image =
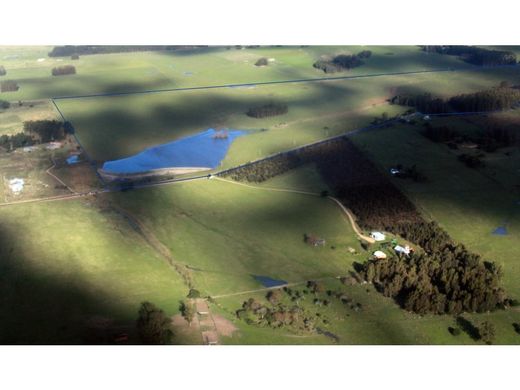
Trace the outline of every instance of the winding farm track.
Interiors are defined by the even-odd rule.
[[[368,236],[364,235],[359,227],[356,222],[356,219],[352,211],[347,208],[337,199],[331,196],[327,196],[328,200],[329,199],[339,206],[345,216],[346,215],[351,226],[354,231],[359,238],[370,243],[374,243],[376,241],[374,239]],[[308,195],[318,197],[322,195],[318,193],[299,190],[277,188],[271,187],[261,187],[230,180],[219,177],[215,177],[214,179],[220,181],[243,186],[254,189],[259,190],[271,191],[278,192],[284,192],[300,194]]]

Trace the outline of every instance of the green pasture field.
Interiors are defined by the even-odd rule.
[[[266,292],[249,294],[216,299],[216,304],[212,305],[212,310],[221,314],[233,321],[239,330],[231,337],[222,339],[228,344],[316,344],[393,345],[421,344],[426,345],[461,345],[483,344],[473,340],[464,332],[455,337],[448,331],[448,327],[458,327],[453,316],[419,315],[403,311],[389,298],[384,297],[369,284],[348,286],[342,285],[336,278],[323,281],[326,290],[345,293],[354,303],[361,303],[361,308],[358,312],[334,297],[330,297],[325,293],[314,294],[310,293],[298,304],[310,313],[320,313],[320,319],[325,319],[328,323],[318,320],[315,325],[339,337],[339,341],[317,334],[296,334],[286,327],[275,329],[248,324],[236,318],[235,311],[241,308],[243,302],[250,298],[254,298],[267,305]],[[477,325],[486,320],[492,322],[496,329],[496,344],[519,344],[520,336],[514,330],[512,323],[517,322],[520,316],[518,312],[501,311],[491,314],[463,315]],[[330,300],[330,306],[317,306],[312,302],[315,297],[321,300]],[[292,290],[303,292],[305,285],[291,287]],[[295,304],[285,297],[284,303],[290,306]]]
[[[136,343],[134,325],[140,303],[146,300],[153,302],[170,314],[178,313],[178,302],[187,294],[187,288],[179,277],[131,228],[122,218],[113,213],[100,211],[93,202],[69,201],[19,205],[0,208],[1,229],[0,314],[0,343],[57,344],[85,343],[85,329],[89,323],[100,317],[114,322],[114,326],[123,326],[125,332],[130,332],[132,339]]]
[[[221,47],[211,47],[198,49],[156,52],[142,52],[87,55],[81,56],[79,60],[72,60],[68,57],[59,58],[46,56],[53,47],[27,47],[5,46],[0,48],[0,64],[6,68],[7,74],[0,79],[12,79],[18,82],[20,89],[16,92],[3,93],[0,96],[9,100],[49,98],[59,96],[122,92],[169,88],[292,79],[330,76],[311,66],[321,55],[352,54],[369,48],[373,53],[372,57],[364,62],[366,64],[347,73],[353,75],[388,72],[412,71],[463,66],[468,66],[455,57],[424,53],[416,46],[373,46],[369,47],[352,46],[265,47],[240,49]],[[77,75],[51,76],[52,67],[73,64],[77,70]],[[274,60],[264,67],[258,67],[253,64],[261,57],[266,57]]]
[[[205,179],[194,182],[179,183],[169,186],[145,189],[122,193],[110,193],[107,197],[139,219],[146,226],[150,228],[161,242],[168,247],[176,261],[189,266],[196,287],[205,295],[220,295],[261,288],[261,284],[254,279],[253,275],[266,276],[291,282],[298,282],[313,278],[343,275],[351,263],[353,257],[347,250],[349,246],[359,249],[360,245],[347,219],[342,214],[338,206],[328,199],[309,195],[270,191],[247,187],[214,179]],[[316,248],[303,243],[305,233],[324,237],[327,242],[325,246]]]
[[[399,91],[418,92],[429,91],[436,95],[445,97],[465,92],[472,92],[497,85],[503,80],[518,81],[520,76],[517,69],[497,69],[492,72],[488,70],[380,77],[348,80],[292,84],[265,85],[253,87],[169,92],[56,101],[61,111],[74,125],[81,142],[93,159],[100,162],[131,156],[148,147],[167,142],[211,128],[226,128],[251,130],[253,134],[239,138],[232,145],[222,167],[229,167],[368,125],[374,118],[385,112],[390,116],[403,112],[405,107],[387,105],[384,101]],[[244,114],[249,108],[270,102],[285,102],[289,108],[288,114],[264,119],[250,118]]]
[[[59,116],[51,102],[46,100],[23,102],[21,106],[16,102],[13,102],[9,108],[5,109],[0,109],[0,135],[12,135],[18,133],[23,132],[23,122],[31,120],[41,120],[45,119],[54,120],[60,120]]]

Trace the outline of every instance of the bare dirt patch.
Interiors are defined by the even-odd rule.
[[[238,331],[238,328],[230,321],[222,316],[221,315],[213,314],[213,320],[217,330],[217,333],[221,336],[230,337],[232,336],[234,332]]]

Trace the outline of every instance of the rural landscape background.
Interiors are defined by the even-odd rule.
[[[520,268],[517,260],[520,249],[520,46],[0,46],[0,344],[470,344],[520,344]],[[209,149],[202,150],[193,141],[186,157],[193,165],[178,164],[157,170],[117,172],[107,162],[142,164],[139,155],[167,164],[172,154],[160,155],[157,146],[193,139],[210,129]],[[215,144],[222,158],[202,166]]]

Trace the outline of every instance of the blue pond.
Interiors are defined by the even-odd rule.
[[[160,145],[149,148],[133,156],[117,160],[105,162],[103,166],[103,170],[110,173],[122,173],[127,174],[145,172],[157,169],[167,168],[188,167],[195,167],[216,168],[225,157],[230,146],[234,139],[248,133],[238,130],[227,130],[224,132],[220,132],[213,129],[209,129],[198,134]],[[225,134],[224,138],[217,136]]]
[[[281,286],[287,284],[287,281],[283,280],[278,280],[270,278],[271,277],[263,276],[253,275],[254,279],[261,283],[264,287],[272,287]]]
[[[497,235],[508,235],[507,230],[505,226],[498,226],[492,233],[492,234]]]
[[[73,155],[69,157],[66,160],[69,165],[75,164],[79,162],[79,156],[77,155]]]

